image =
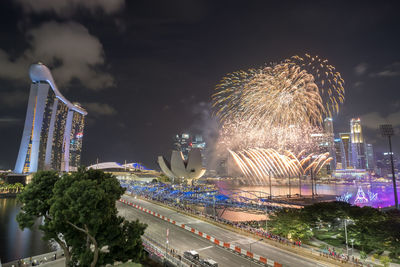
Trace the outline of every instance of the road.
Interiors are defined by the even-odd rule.
[[[209,257],[220,263],[220,266],[225,266],[224,262],[230,266],[248,266],[250,261],[219,247],[214,247],[211,242],[204,240],[204,239],[162,220],[158,218],[120,203],[118,203],[118,207],[126,212],[127,219],[132,216],[148,224],[148,230],[151,235],[155,234],[160,237],[162,242],[165,242],[166,228],[170,229],[170,244],[175,246],[174,239],[181,240],[181,238],[183,243],[178,242],[177,245],[181,251],[192,249],[196,250],[204,257]],[[178,222],[194,228],[225,242],[229,242],[249,251],[249,244],[258,240],[250,238],[206,222],[152,203],[140,199],[136,199],[125,195],[122,198],[165,216]],[[329,266],[298,255],[270,245],[262,242],[252,244],[252,252],[268,258],[287,266]],[[232,265],[233,260],[237,261],[238,265]],[[175,234],[171,235],[172,228]],[[240,258],[242,263],[239,263],[239,259],[235,258]]]
[[[166,232],[169,228],[169,247],[173,248],[179,252],[182,253],[187,250],[195,250],[199,253],[201,258],[210,258],[218,262],[220,267],[245,266],[250,266],[250,261],[227,250],[214,245],[210,242],[187,231],[155,217],[119,202],[118,201],[117,207],[120,214],[129,220],[134,220],[138,219],[142,222],[148,224],[145,234],[160,243],[166,244]],[[251,266],[262,266],[253,262]]]

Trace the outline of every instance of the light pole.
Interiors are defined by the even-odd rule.
[[[395,175],[393,159],[393,155],[391,141],[391,136],[395,135],[394,134],[394,130],[392,125],[390,124],[383,124],[385,125],[380,125],[380,128],[382,136],[387,137],[388,137],[390,154],[391,164],[392,175],[393,187],[394,196],[395,204],[395,208],[398,209],[399,209],[398,197],[397,192],[396,179]]]
[[[217,221],[216,218],[216,209],[215,204],[216,200],[215,199],[215,195],[213,195],[213,216],[215,221]]]
[[[347,256],[349,256],[348,249],[348,245],[347,230],[347,219],[344,219],[345,236],[346,246],[346,247]]]
[[[301,191],[301,175],[299,172],[299,197],[301,197],[302,196]]]
[[[269,198],[272,199],[272,190],[271,177],[271,173],[272,172],[268,171],[269,179],[269,192],[270,190],[269,194],[270,192]]]
[[[313,174],[313,170],[311,167],[310,171],[311,177],[312,193],[312,200],[314,200],[314,185]]]
[[[350,239],[350,240],[352,244],[352,252],[351,250],[352,254],[351,254],[353,257],[354,243],[354,239]]]
[[[258,240],[249,244],[250,249],[249,250],[251,254],[251,248],[252,244],[254,244],[258,242],[264,240],[262,238]],[[250,267],[251,267],[251,258],[250,260]]]

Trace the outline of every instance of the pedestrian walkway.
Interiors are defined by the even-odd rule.
[[[57,251],[30,257],[22,259],[17,260],[0,265],[2,267],[18,267],[37,266],[54,266],[56,267],[61,266],[65,266],[65,264],[63,260],[63,251],[61,250],[57,250]],[[62,260],[63,264],[64,265],[59,265],[59,264]]]

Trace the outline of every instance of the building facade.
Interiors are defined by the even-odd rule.
[[[337,162],[336,155],[335,145],[334,140],[334,136],[333,119],[329,117],[328,117],[324,119],[324,128],[325,140],[325,144],[327,147],[327,151],[332,159],[332,160],[329,165],[330,169],[332,171],[336,169]]]
[[[374,170],[376,166],[374,152],[372,144],[367,144],[365,145],[366,159],[366,169],[369,170]]]
[[[341,140],[340,138],[336,138],[334,139],[335,155],[335,161],[336,165],[335,170],[342,169],[343,169],[342,161]]]
[[[184,158],[184,160],[188,160],[188,155],[191,150],[195,148],[198,148],[201,152],[203,160],[205,159],[204,155],[204,151],[206,146],[206,144],[201,135],[195,135],[193,136],[188,133],[181,133],[183,134],[178,134],[175,136],[174,143],[174,149],[181,152]],[[204,161],[203,164],[205,164]]]
[[[340,140],[341,152],[342,169],[346,169],[351,168],[351,146],[350,133],[339,133]]]
[[[39,63],[31,65],[29,72],[30,77],[32,81],[29,98],[24,128],[19,151],[14,173],[32,173],[41,170],[74,171],[80,166],[83,133],[85,117],[88,113],[78,104],[69,102],[59,91],[54,81],[50,71],[45,65]]]
[[[353,118],[350,122],[351,138],[351,154],[352,158],[351,163],[353,167],[353,168],[360,169],[366,169],[366,162],[365,147],[361,124],[361,121],[358,117],[357,119]]]

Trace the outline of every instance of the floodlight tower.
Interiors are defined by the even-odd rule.
[[[388,137],[389,143],[390,156],[392,173],[393,188],[394,192],[395,208],[398,209],[399,209],[398,197],[397,193],[396,180],[395,173],[394,169],[393,156],[391,141],[391,136],[395,135],[394,134],[394,130],[392,125],[390,124],[383,124],[385,125],[380,125],[380,128],[382,136],[387,137]]]

